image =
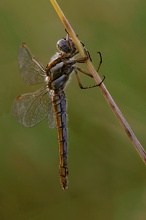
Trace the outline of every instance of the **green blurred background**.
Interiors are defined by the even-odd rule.
[[[56,41],[65,36],[64,28],[52,6],[50,1],[20,0],[0,0],[0,66],[1,72],[0,99],[0,131],[1,135],[0,142],[0,220],[32,220],[63,219],[78,220],[82,219],[119,220],[146,220],[146,168],[102,96],[98,88],[83,91],[79,89],[74,76],[66,90],[68,105],[69,156],[69,188],[66,192],[61,189],[58,174],[58,146],[56,129],[52,130],[47,127],[47,120],[30,129],[26,128],[19,124],[12,114],[12,105],[14,98],[20,94],[35,91],[39,86],[28,87],[24,84],[19,73],[17,61],[17,51],[21,42],[26,42],[34,55],[45,65],[56,50]],[[100,62],[96,51],[102,52],[103,62],[99,75],[106,75],[105,84],[109,90],[142,144],[146,148],[146,104],[145,100],[146,94],[146,0],[102,0],[66,1],[60,0],[59,3],[79,37],[83,41],[90,52],[95,66]],[[91,84],[91,80],[86,77],[82,77],[82,81],[87,85]]]

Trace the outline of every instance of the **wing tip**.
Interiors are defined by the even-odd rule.
[[[22,47],[26,47],[27,46],[25,42],[24,41],[21,45]]]

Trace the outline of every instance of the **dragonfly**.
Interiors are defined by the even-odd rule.
[[[15,99],[13,107],[13,111],[14,115],[20,123],[26,127],[32,127],[41,122],[44,118],[48,117],[48,126],[52,128],[56,127],[58,135],[59,155],[59,168],[60,184],[64,190],[68,188],[68,138],[66,118],[66,96],[64,90],[72,72],[74,72],[77,79],[78,84],[81,89],[85,89],[100,86],[104,79],[98,84],[90,86],[85,87],[83,86],[79,77],[79,72],[83,73],[91,78],[93,75],[75,65],[78,63],[85,63],[87,59],[91,59],[89,53],[82,42],[81,43],[83,47],[85,52],[85,56],[80,58],[74,58],[79,52],[76,47],[71,37],[67,33],[66,37],[59,40],[56,45],[58,52],[55,53],[50,60],[50,61],[45,67],[34,57],[25,43],[21,44],[18,51],[18,62],[20,71],[22,78],[27,85],[32,85],[44,83],[46,84],[33,93],[29,93],[20,95]],[[99,67],[102,61],[101,59]]]

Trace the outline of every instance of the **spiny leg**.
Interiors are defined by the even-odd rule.
[[[74,69],[78,84],[81,89],[88,89],[96,87],[101,85],[104,80],[105,80],[105,76],[104,75],[102,81],[98,84],[87,86],[83,86],[80,79],[78,72],[79,71],[83,73],[88,76],[89,76],[93,78],[93,76],[89,73],[85,71],[78,67],[74,67],[76,68]]]
[[[97,73],[99,71],[102,63],[102,57],[101,52],[96,52],[98,53],[100,57],[100,61],[97,69]]]
[[[74,60],[74,64],[77,63],[84,63],[89,59],[91,61],[92,61],[89,51],[88,51],[83,43],[83,42],[80,41],[81,45],[82,44],[85,54],[85,56],[80,58],[78,58]]]
[[[85,63],[89,58],[91,62],[92,61],[89,51],[87,50],[83,42],[80,41],[84,49],[86,55],[87,56],[83,57],[70,61],[73,63],[71,64],[80,63]],[[101,52],[97,52],[99,55],[100,59],[99,64],[97,70],[98,73],[101,67],[102,61],[102,57]],[[91,77],[93,77],[92,74],[89,73],[85,71],[78,67],[76,67],[79,71]]]
[[[92,63],[92,59],[91,56],[89,52],[86,48],[84,43],[81,41],[79,42],[82,44],[84,51],[88,58],[88,60],[89,58]]]
[[[80,81],[79,75],[77,71],[77,70],[88,76],[93,78],[92,74],[78,67],[75,67],[74,71],[75,70],[76,77],[80,88],[83,89],[87,89],[96,87],[101,85],[104,80],[105,80],[105,76],[103,76],[103,80],[98,84],[87,86],[86,87],[82,86],[81,79]],[[97,73],[99,71],[102,63],[102,56],[100,52],[96,52],[98,53],[100,57],[100,61],[97,69]],[[90,57],[90,53],[86,50],[86,51]],[[81,42],[83,46],[84,48],[84,44]],[[91,60],[91,56],[89,59]]]

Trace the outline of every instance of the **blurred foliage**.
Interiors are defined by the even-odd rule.
[[[106,103],[98,88],[84,91],[79,89],[74,76],[66,90],[68,102],[69,159],[69,189],[65,192],[60,188],[58,173],[58,147],[56,130],[49,130],[46,119],[36,127],[28,129],[20,125],[13,116],[11,112],[12,104],[15,97],[22,93],[35,91],[38,87],[27,87],[23,82],[20,76],[17,63],[17,50],[21,42],[26,42],[35,56],[45,65],[56,50],[55,45],[58,39],[65,36],[64,28],[49,1],[20,0],[8,1],[1,0],[0,7],[0,25],[1,29],[0,42],[0,60],[1,72],[0,101],[1,105],[0,112],[0,127],[1,131],[0,146],[0,219],[20,220],[71,219],[130,220],[146,220],[146,168]],[[105,84],[127,119],[143,145],[146,143],[146,106],[145,102],[146,86],[146,26],[146,0],[126,0],[78,1],[60,1],[59,3],[79,37],[83,41],[90,52],[96,67],[99,61],[97,51],[102,52],[103,62],[100,74],[106,75]],[[89,77],[81,77],[85,85],[91,84]]]

